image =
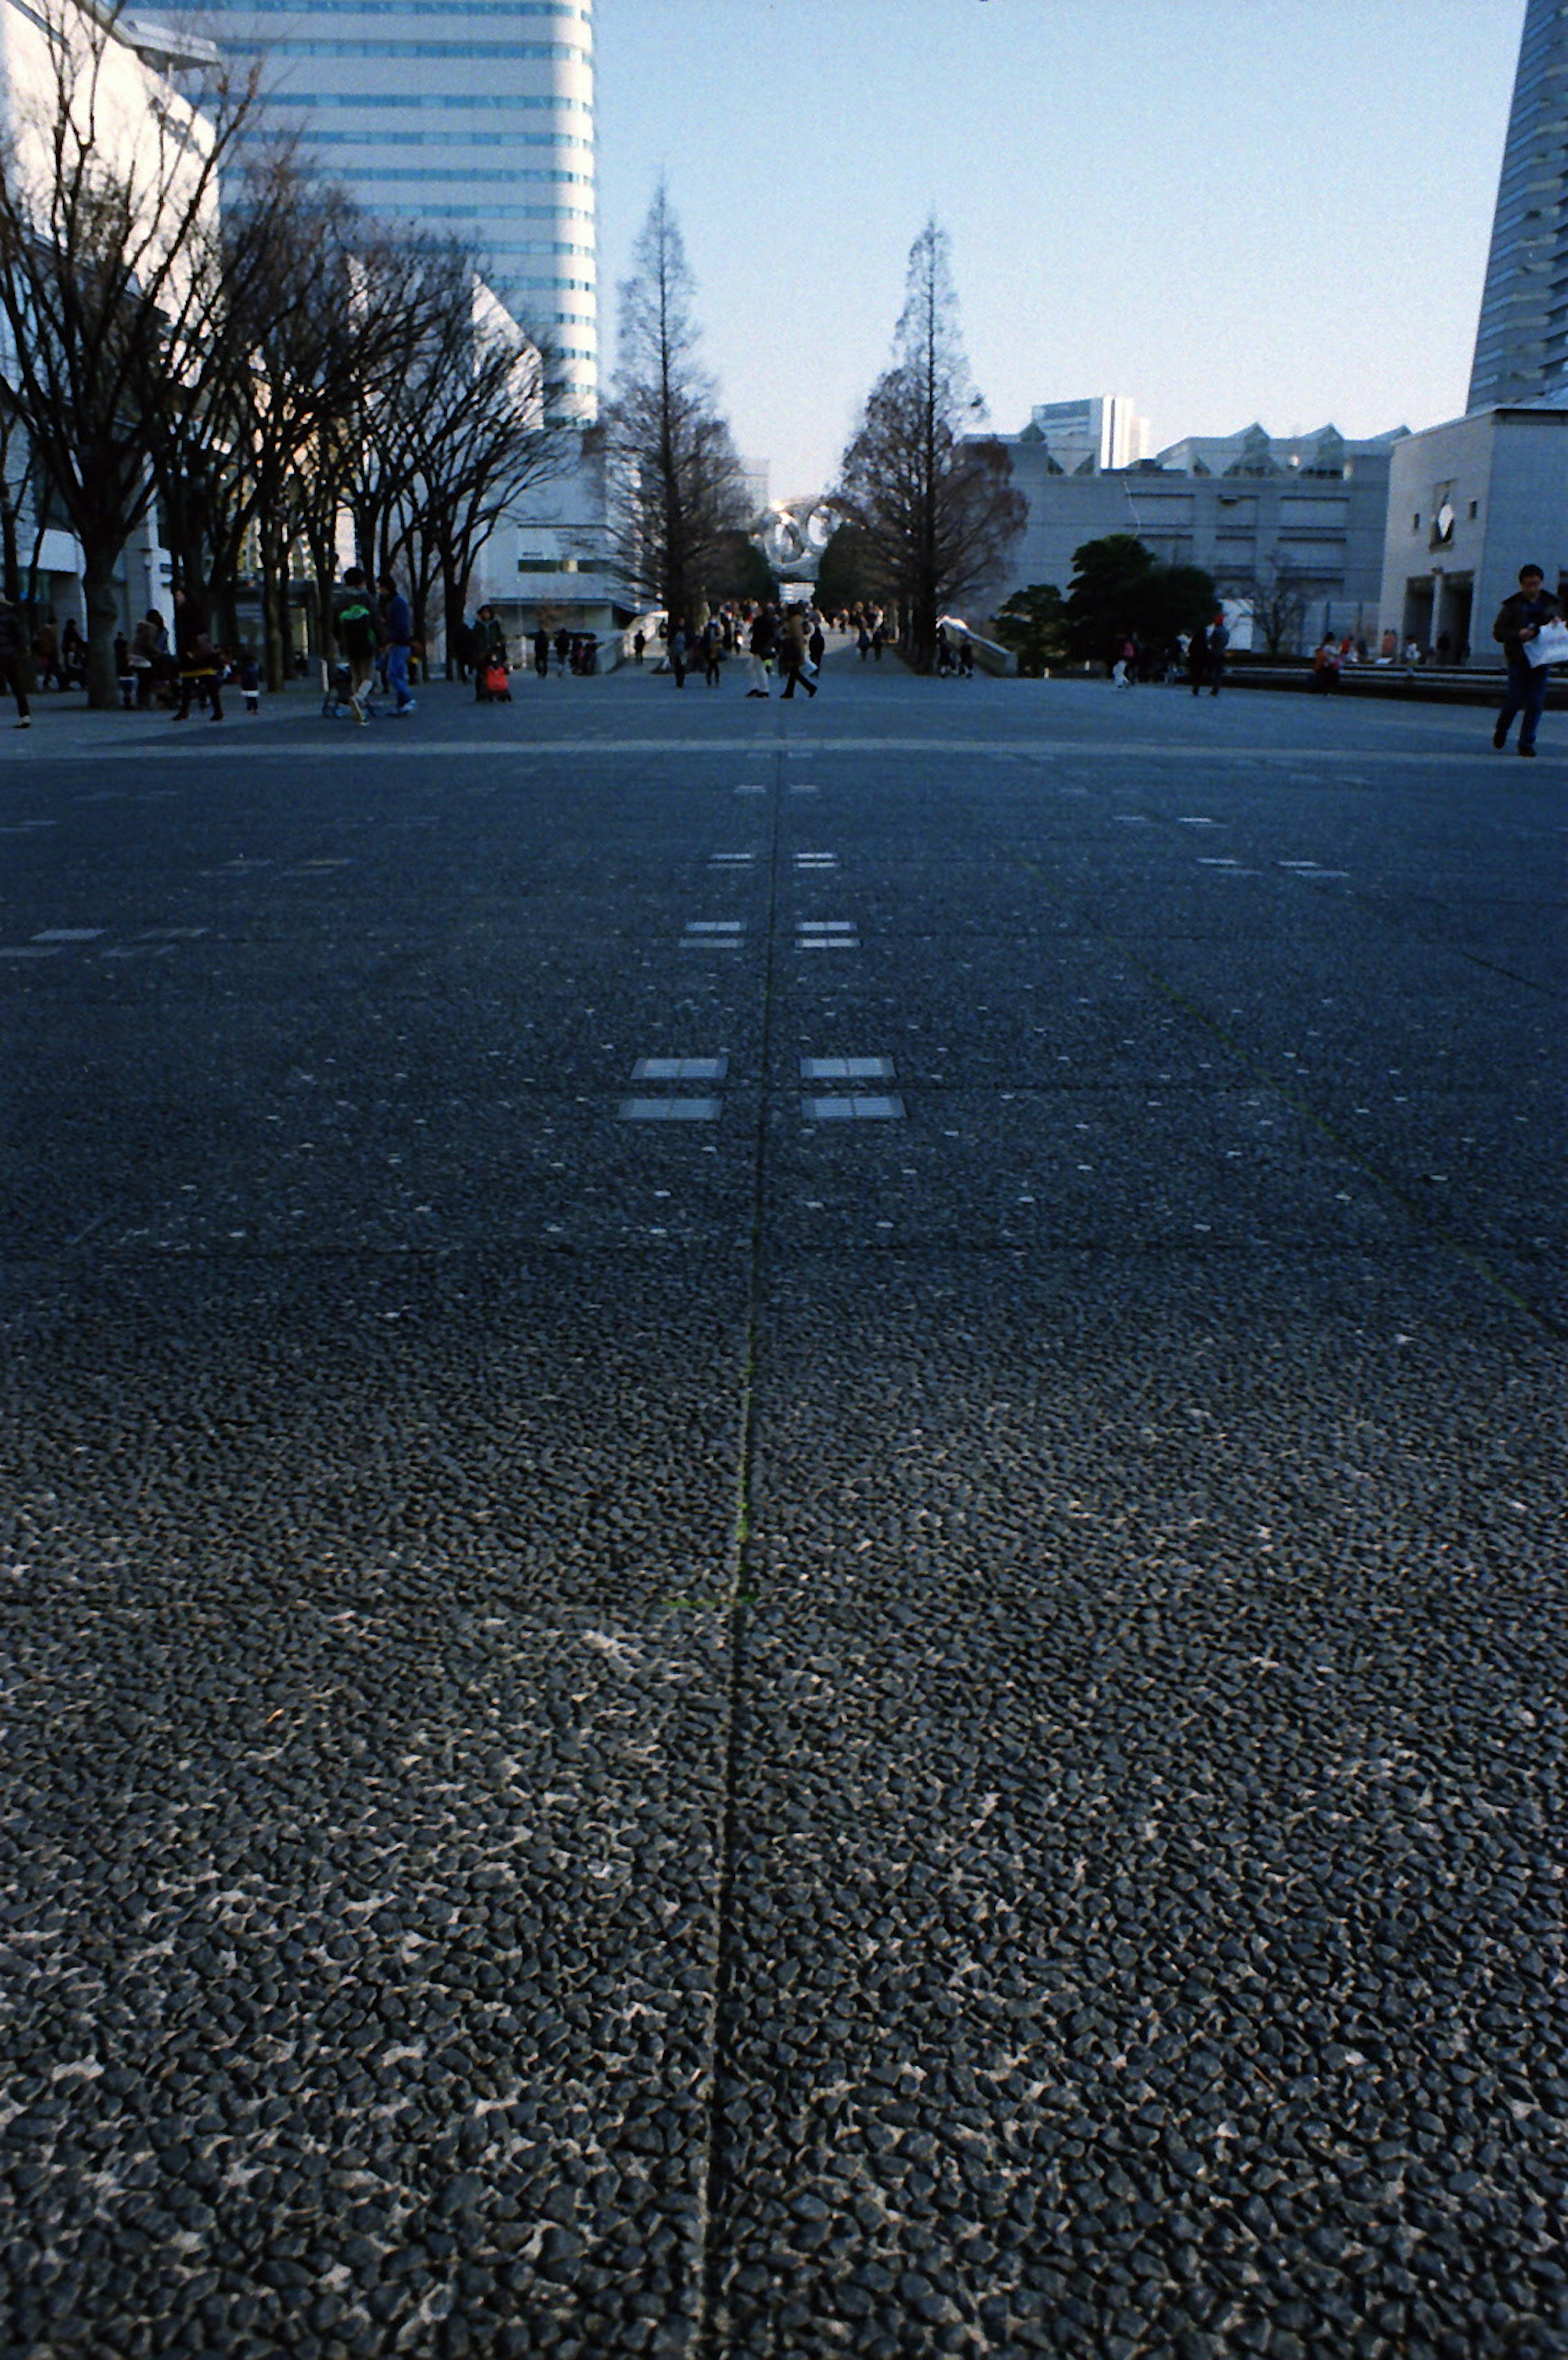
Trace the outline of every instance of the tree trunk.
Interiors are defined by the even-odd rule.
[[[114,642],[119,628],[119,607],[113,571],[120,553],[120,548],[96,547],[83,543],[83,582],[87,619],[87,686],[89,709],[101,711],[115,709],[119,703],[118,678]]]
[[[287,551],[280,554],[264,534],[260,548],[265,673],[269,693],[277,694],[284,688],[289,670],[284,625],[287,593]]]

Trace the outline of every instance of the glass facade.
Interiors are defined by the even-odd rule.
[[[1568,0],[1529,0],[1521,38],[1466,409],[1531,401],[1562,388],[1568,379]]]
[[[367,211],[470,239],[484,256],[490,285],[524,328],[550,335],[577,410],[591,416],[598,388],[597,246],[595,233],[592,0],[184,0],[233,53],[262,60],[269,118],[302,128],[323,162]]]

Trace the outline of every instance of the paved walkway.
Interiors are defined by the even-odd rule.
[[[409,721],[356,733],[298,701],[215,727],[47,712],[0,763],[6,1926],[5,2355],[795,2355],[1058,2354],[1398,2360],[1568,2352],[1560,2164],[1564,2105],[1561,894],[1568,732],[1530,766],[1489,752],[1485,716],[1047,684],[919,683],[849,661],[790,711],[649,677],[522,683],[510,709],[433,690]]]

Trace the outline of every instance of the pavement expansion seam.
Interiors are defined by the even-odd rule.
[[[754,1139],[752,1196],[747,1269],[747,1305],[738,1440],[734,1535],[729,1588],[722,1608],[728,1664],[724,1716],[724,1753],[714,1911],[714,1972],[705,2045],[708,2060],[698,2191],[695,2269],[696,2306],[691,2348],[697,2360],[720,2360],[729,2348],[728,2319],[721,2287],[723,2256],[713,2230],[723,2176],[720,2104],[729,2077],[725,2057],[738,1963],[734,1931],[743,1656],[751,1539],[751,1501],[755,1452],[756,1383],[761,1325],[762,1270],[765,1229],[768,1137],[768,1094],[759,1094]],[[782,746],[775,751],[764,864],[768,894],[763,913],[760,1072],[770,1071],[784,753]]]

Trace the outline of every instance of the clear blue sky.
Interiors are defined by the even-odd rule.
[[[1113,391],[1132,395],[1160,445],[1189,432],[1229,432],[1257,419],[1277,433],[1333,422],[1351,436],[1429,424],[1462,411],[1525,0],[596,0],[601,331],[607,380],[613,366],[618,290],[659,173],[666,174],[695,275],[707,356],[742,452],[768,462],[775,498],[825,487],[869,384],[888,358],[909,246],[931,210],[949,231],[966,350],[994,426],[1016,432],[1035,402]]]

